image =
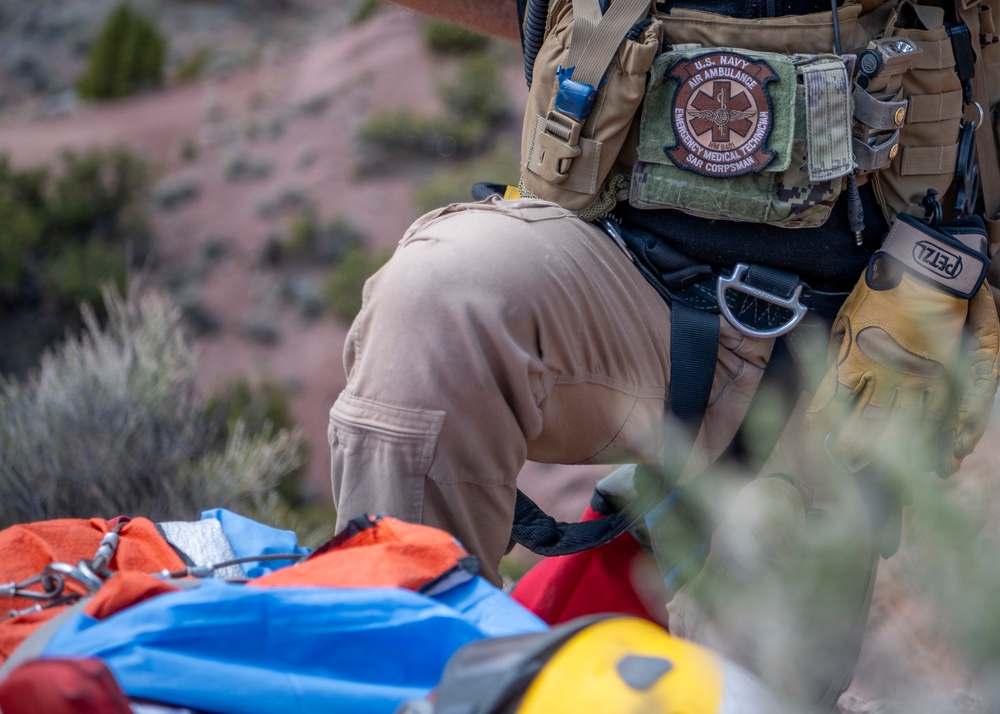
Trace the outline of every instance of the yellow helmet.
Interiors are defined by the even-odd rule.
[[[582,618],[544,633],[482,640],[463,647],[452,657],[431,702],[408,702],[399,714],[551,714],[588,712],[646,714],[770,714],[784,710],[758,679],[706,648],[669,635],[663,628],[644,619],[624,617]]]

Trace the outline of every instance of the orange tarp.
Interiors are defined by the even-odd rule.
[[[103,536],[112,529],[104,519],[61,519],[16,525],[0,531],[0,583],[19,582],[41,573],[48,563],[61,562],[74,565],[79,561],[93,558]],[[165,569],[176,570],[183,568],[184,564],[158,531],[152,522],[144,518],[136,518],[125,523],[120,532],[120,541],[116,552],[109,565],[111,571],[134,571],[152,573]],[[65,607],[55,607],[46,610],[0,621],[0,662],[4,661],[22,641],[44,622],[61,612]],[[35,602],[22,598],[2,598],[0,602],[4,612],[31,607]],[[82,594],[87,591],[71,579],[66,579],[66,590]]]

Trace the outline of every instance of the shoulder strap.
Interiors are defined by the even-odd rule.
[[[602,78],[624,38],[631,28],[648,14],[651,4],[650,0],[616,0],[606,8],[607,0],[573,0],[573,26],[566,68],[575,68],[572,74],[573,81],[598,87]],[[550,0],[518,0],[518,15],[520,22],[522,47],[525,63],[525,78],[529,89],[532,83],[534,63],[545,37]]]
[[[573,0],[573,25],[568,56],[566,62],[567,68],[575,68],[571,78],[577,82],[597,87],[626,35],[633,26],[647,16],[650,8],[650,0],[614,0],[606,12],[602,12],[599,0]]]

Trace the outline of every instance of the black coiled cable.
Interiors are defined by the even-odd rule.
[[[548,10],[548,0],[528,0],[524,29],[524,38],[523,49],[525,68],[525,78],[529,89],[532,83],[534,63],[544,39]]]

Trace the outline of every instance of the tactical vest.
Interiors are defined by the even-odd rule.
[[[1000,174],[996,149],[997,103],[1000,98],[1000,8],[962,0],[939,7],[902,0],[844,0],[837,11],[747,19],[641,0],[614,0],[603,10],[598,0],[530,0],[523,18],[529,96],[523,128],[521,194],[554,201],[591,221],[625,200],[636,209],[672,209],[698,216],[795,228],[823,225],[842,191],[869,181],[887,222],[901,212],[923,215],[939,205],[942,218],[975,212],[995,220],[1000,212]],[[990,242],[995,252],[1000,233],[993,222]],[[981,183],[985,200],[976,202]]]
[[[768,10],[779,5],[806,13],[740,19],[722,13],[753,4],[724,0],[709,6],[713,12],[689,7],[699,0],[519,0],[529,94],[522,138],[520,194],[554,201],[586,220],[595,220],[631,257],[646,279],[671,304],[671,359],[666,423],[686,431],[691,444],[703,420],[716,364],[720,312],[741,332],[759,337],[781,337],[795,326],[807,309],[831,319],[884,236],[875,219],[890,224],[902,212],[932,219],[931,223],[974,213],[984,218],[990,235],[990,254],[1000,245],[1000,161],[997,154],[997,101],[1000,99],[1000,0],[992,7],[974,0],[841,0],[836,12],[811,12],[819,0],[766,0]],[[674,490],[688,447],[669,450],[662,466],[637,467],[626,508],[596,509],[607,517],[576,524],[556,523],[519,491],[511,538],[540,555],[566,555],[605,543],[644,521],[657,527],[676,520],[682,530],[691,524],[686,516],[667,518],[659,511],[684,489]],[[763,379],[787,387],[787,375],[796,373],[791,341],[777,339]],[[738,434],[729,448],[738,460],[765,459],[780,432],[756,436],[753,449],[743,448]],[[840,252],[846,255],[834,286],[818,285]],[[668,578],[696,560],[658,558]],[[772,421],[774,405],[766,396],[751,403]],[[847,192],[847,211],[837,211],[835,220],[827,221],[841,194]],[[855,235],[830,241],[841,226]],[[885,537],[883,556],[894,550],[891,537]],[[853,225],[858,218],[869,221],[869,231]],[[763,462],[743,465],[753,474]]]

